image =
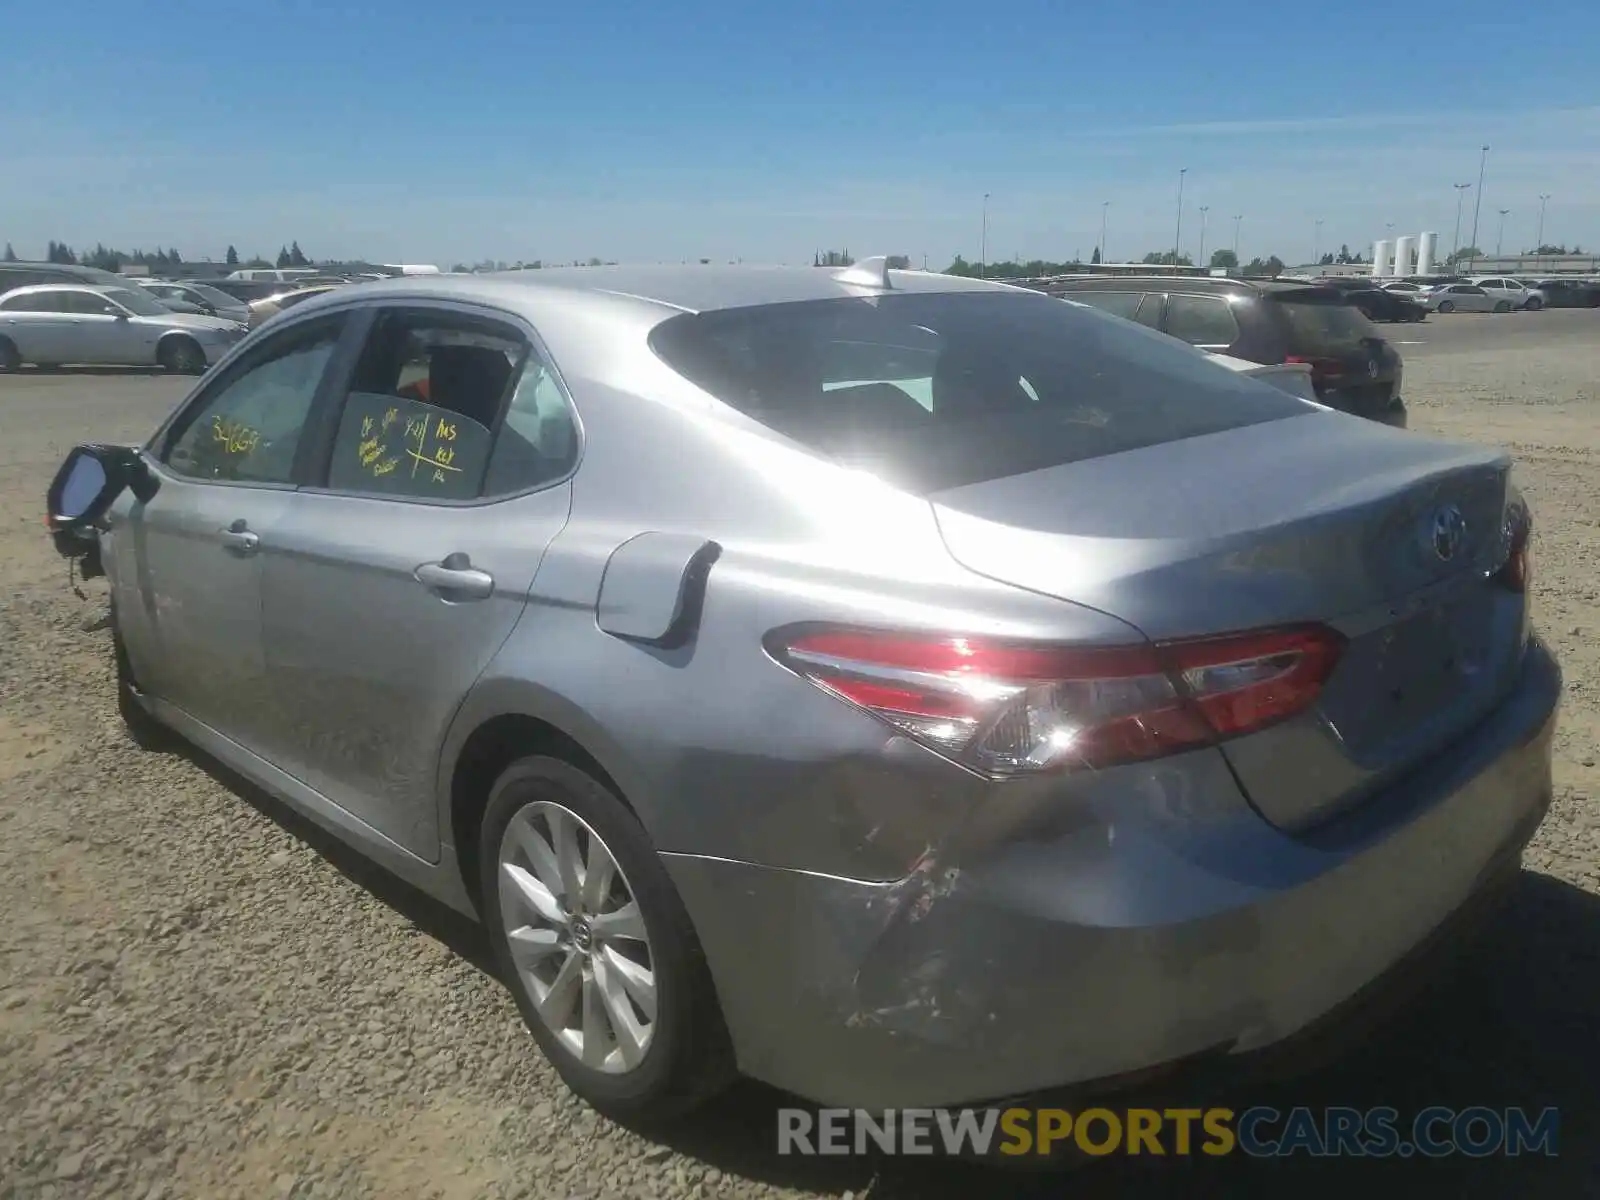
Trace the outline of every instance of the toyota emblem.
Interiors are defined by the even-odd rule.
[[[1445,562],[1452,561],[1460,550],[1467,531],[1466,520],[1460,509],[1453,504],[1444,506],[1434,514],[1431,529],[1431,545],[1438,559]]]

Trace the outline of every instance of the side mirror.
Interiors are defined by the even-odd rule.
[[[47,522],[53,534],[75,535],[95,525],[124,488],[131,488],[139,500],[146,501],[155,495],[157,482],[134,447],[84,443],[74,448],[61,465],[47,492]]]

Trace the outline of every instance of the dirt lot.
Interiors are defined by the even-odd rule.
[[[184,390],[180,382],[144,375],[0,376],[0,912],[0,1197],[829,1196],[1101,1195],[1314,1194],[1399,1183],[1430,1195],[1568,1196],[1600,1193],[1600,1005],[1600,434],[1600,312],[1552,312],[1499,318],[1450,317],[1399,329],[1416,428],[1513,446],[1536,516],[1539,620],[1566,664],[1568,695],[1557,747],[1557,797],[1516,894],[1473,950],[1388,1029],[1343,1063],[1262,1100],[1288,1104],[1562,1106],[1560,1158],[1480,1161],[1104,1163],[1069,1180],[904,1162],[780,1160],[773,1152],[775,1096],[749,1085],[663,1143],[611,1127],[568,1099],[522,1029],[471,927],[369,869],[270,801],[200,758],[138,753],[125,741],[114,710],[101,581],[76,600],[41,534],[42,495],[49,473],[75,440],[140,438]]]

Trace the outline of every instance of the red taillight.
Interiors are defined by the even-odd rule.
[[[1340,360],[1326,357],[1287,355],[1284,360],[1286,364],[1295,364],[1308,365],[1315,377],[1333,377],[1342,376],[1345,372],[1345,366]]]
[[[1319,625],[1137,646],[1081,647],[990,642],[980,639],[834,629],[779,633],[768,643],[774,657],[818,686],[869,711],[900,730],[980,771],[1007,774],[1058,767],[1096,768],[1173,753],[1256,730],[1310,707],[1344,646],[1339,634]]]
[[[1528,591],[1531,574],[1530,542],[1531,536],[1531,517],[1526,508],[1519,505],[1507,516],[1511,526],[1508,558],[1495,575],[1496,580],[1510,590],[1521,593]]]

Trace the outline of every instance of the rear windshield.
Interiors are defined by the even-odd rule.
[[[1334,354],[1358,348],[1363,340],[1380,336],[1368,318],[1342,293],[1289,292],[1271,297],[1287,317],[1290,329],[1291,353],[1299,355],[1321,355]]]
[[[1307,405],[1283,392],[1209,362],[1204,353],[1130,322],[1044,295],[996,293],[936,293],[801,302],[675,316],[652,333],[651,346],[668,365],[735,409],[822,454],[920,494],[1307,413]]]

